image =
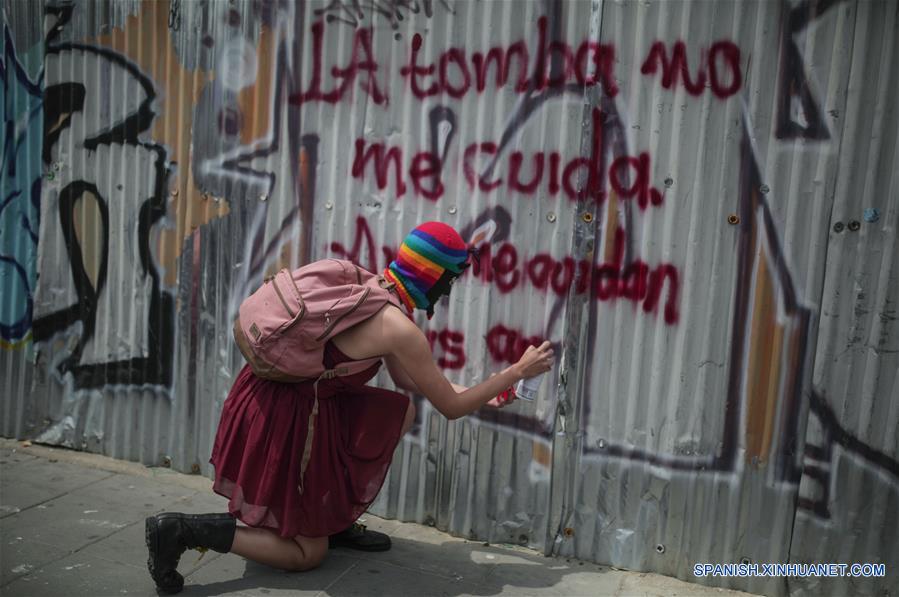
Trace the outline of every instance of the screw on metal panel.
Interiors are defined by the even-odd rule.
[[[666,550],[666,549],[664,544],[657,544],[656,548],[655,548],[658,553],[660,554],[664,554]]]
[[[451,214],[455,214],[457,213],[457,209],[456,206],[451,206],[448,210],[449,213]]]
[[[593,214],[589,212],[585,212],[582,216],[582,220],[586,223],[590,223],[592,222],[594,218]]]
[[[168,456],[163,456],[161,464],[163,467],[170,468],[172,464],[172,459]]]
[[[844,228],[844,224],[841,222],[836,222],[833,226],[833,230],[838,233],[842,232]]]
[[[551,223],[555,222],[557,218],[555,213],[553,212],[549,212],[546,216],[547,221],[551,222]]]
[[[606,447],[606,443],[604,439],[600,439],[598,442],[598,446],[600,449],[604,449]]]
[[[732,225],[736,225],[740,223],[740,217],[736,214],[730,214],[727,219],[728,223]]]
[[[669,177],[665,179],[664,182],[665,187],[670,188],[673,184],[674,182],[672,178],[670,177]]]
[[[327,202],[326,202],[324,207],[325,207],[326,210],[331,210],[333,207],[333,203],[329,201]]]
[[[200,465],[197,463],[193,463],[191,467],[191,473],[194,474],[199,474],[200,472]]]
[[[860,222],[856,220],[851,220],[848,224],[848,229],[851,231],[858,231],[860,228]]]
[[[770,190],[769,186],[764,184],[759,187],[759,191],[764,194],[767,194]]]
[[[265,201],[268,199],[268,196],[265,194],[261,195],[260,194],[259,200],[264,202]]]

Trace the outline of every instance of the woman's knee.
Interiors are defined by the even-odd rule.
[[[296,557],[292,567],[292,571],[305,571],[313,569],[317,567],[322,563],[326,556],[328,551],[328,537],[313,538],[298,536],[293,539],[298,547]]]
[[[410,397],[408,404],[405,414],[402,430],[402,434],[407,433],[414,423],[416,416],[416,409],[414,403]]]

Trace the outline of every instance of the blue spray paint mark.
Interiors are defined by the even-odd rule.
[[[43,134],[42,67],[38,70],[39,74],[32,80],[16,51],[8,26],[3,24],[3,50],[0,59],[0,83],[3,91],[0,103],[0,121],[3,127],[4,139],[0,156],[0,289],[0,343],[13,345],[27,339],[30,334],[33,310],[33,293],[37,278],[36,265],[40,209],[41,181],[41,151]],[[23,55],[24,61],[42,63],[42,45],[37,45],[33,56]]]
[[[880,214],[879,210],[875,208],[865,208],[863,214],[865,222],[869,223],[873,223],[879,220]]]

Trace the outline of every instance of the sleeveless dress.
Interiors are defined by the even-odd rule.
[[[322,537],[345,530],[367,509],[380,490],[398,444],[409,399],[400,393],[364,385],[378,372],[380,362],[355,375],[321,380],[318,385],[318,413],[312,417],[314,424],[310,451],[302,477],[303,459],[314,403],[313,382],[285,383],[262,379],[254,375],[248,364],[241,370],[224,404],[210,460],[215,469],[214,491],[229,499],[229,512],[248,526],[270,528],[283,537]],[[324,365],[329,368],[350,360],[329,341],[325,347]]]

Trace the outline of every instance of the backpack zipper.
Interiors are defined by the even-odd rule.
[[[300,311],[297,321],[299,321],[304,315],[306,310],[305,303],[302,297],[302,295],[295,281],[291,275],[289,278],[296,292],[296,298],[300,305]]]
[[[277,295],[282,304],[287,311],[291,318],[295,318],[295,313],[292,311],[284,297],[276,281],[273,278],[272,283]]]
[[[362,295],[351,308],[328,325],[324,332],[314,340],[319,341],[328,336],[331,330],[343,319],[354,312],[368,296],[371,290],[370,286],[366,288]],[[329,316],[326,312],[326,318]]]

